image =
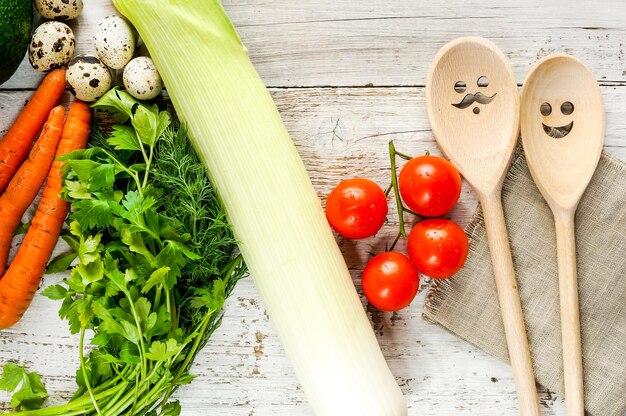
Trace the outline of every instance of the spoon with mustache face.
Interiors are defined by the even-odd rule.
[[[584,396],[576,260],[574,216],[579,202],[592,177],[600,157],[604,140],[605,116],[602,95],[593,73],[579,60],[569,55],[560,54],[546,57],[537,63],[530,72],[524,85],[521,102],[521,130],[525,154],[532,177],[553,212],[556,231],[564,370],[567,416],[582,416],[584,412]],[[563,135],[551,135],[546,126],[562,125],[571,128]],[[558,110],[560,103],[569,103],[568,111],[563,112]],[[544,111],[546,104],[555,106],[549,115]]]
[[[517,282],[515,276],[501,200],[502,185],[510,164],[519,133],[519,97],[515,77],[505,56],[495,45],[486,39],[475,37],[465,37],[450,42],[439,51],[430,67],[426,84],[426,102],[429,119],[436,140],[444,153],[459,170],[476,192],[482,207],[510,360],[513,370],[521,416],[540,415],[534,376],[528,344]],[[483,77],[489,78],[489,86],[483,91],[487,97],[497,94],[491,103],[482,106],[477,114],[469,108],[460,109],[452,105],[460,100],[454,88],[455,83],[479,79]]]

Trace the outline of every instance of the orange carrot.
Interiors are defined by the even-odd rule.
[[[9,182],[23,161],[37,134],[41,129],[53,107],[56,106],[65,88],[65,69],[56,69],[47,75],[38,89],[0,142],[0,194],[4,192]]]
[[[61,105],[52,110],[39,138],[31,150],[28,158],[19,169],[0,198],[0,217],[2,221],[0,228],[0,276],[4,274],[13,236],[25,211],[32,203],[44,182],[52,164],[58,143],[62,133],[65,110]]]
[[[0,280],[0,329],[8,328],[18,322],[30,304],[37,289],[56,244],[68,210],[68,203],[61,199],[60,194],[63,185],[62,170],[63,162],[55,160],[49,172],[40,202],[35,215],[15,258],[12,262],[5,275]],[[87,104],[75,100],[70,108],[56,153],[57,157],[85,147],[90,133],[91,112]]]

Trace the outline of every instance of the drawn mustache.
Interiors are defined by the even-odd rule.
[[[487,96],[481,93],[480,91],[475,94],[467,94],[460,102],[456,104],[451,104],[455,107],[460,109],[464,109],[470,106],[476,102],[483,104],[487,104],[491,102],[495,97],[498,93],[495,93],[491,96]]]

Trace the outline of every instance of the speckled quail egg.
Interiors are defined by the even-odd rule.
[[[163,82],[151,58],[147,57],[137,57],[129,62],[126,66],[123,73],[123,83],[128,93],[139,100],[149,100],[157,97],[163,88]]]
[[[91,102],[95,101],[101,97],[111,88],[112,78],[108,68],[95,56],[89,55],[78,55],[69,63],[66,75],[70,91],[79,99],[86,102]]]
[[[74,19],[81,14],[83,7],[83,0],[35,0],[34,2],[37,10],[43,18],[62,21]]]
[[[108,16],[99,21],[94,37],[94,41],[96,52],[101,61],[112,69],[122,69],[131,59],[135,51],[136,41],[135,35],[132,26],[125,20],[118,16]]]
[[[54,21],[50,21],[44,23],[35,29],[29,47],[29,60],[34,69],[42,72],[46,72],[56,68],[62,67],[70,61],[74,53],[75,47],[75,40],[74,35],[70,27],[63,23]]]

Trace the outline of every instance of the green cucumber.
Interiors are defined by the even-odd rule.
[[[30,38],[32,26],[32,2],[29,0],[0,0],[0,85],[12,76],[25,56]]]

